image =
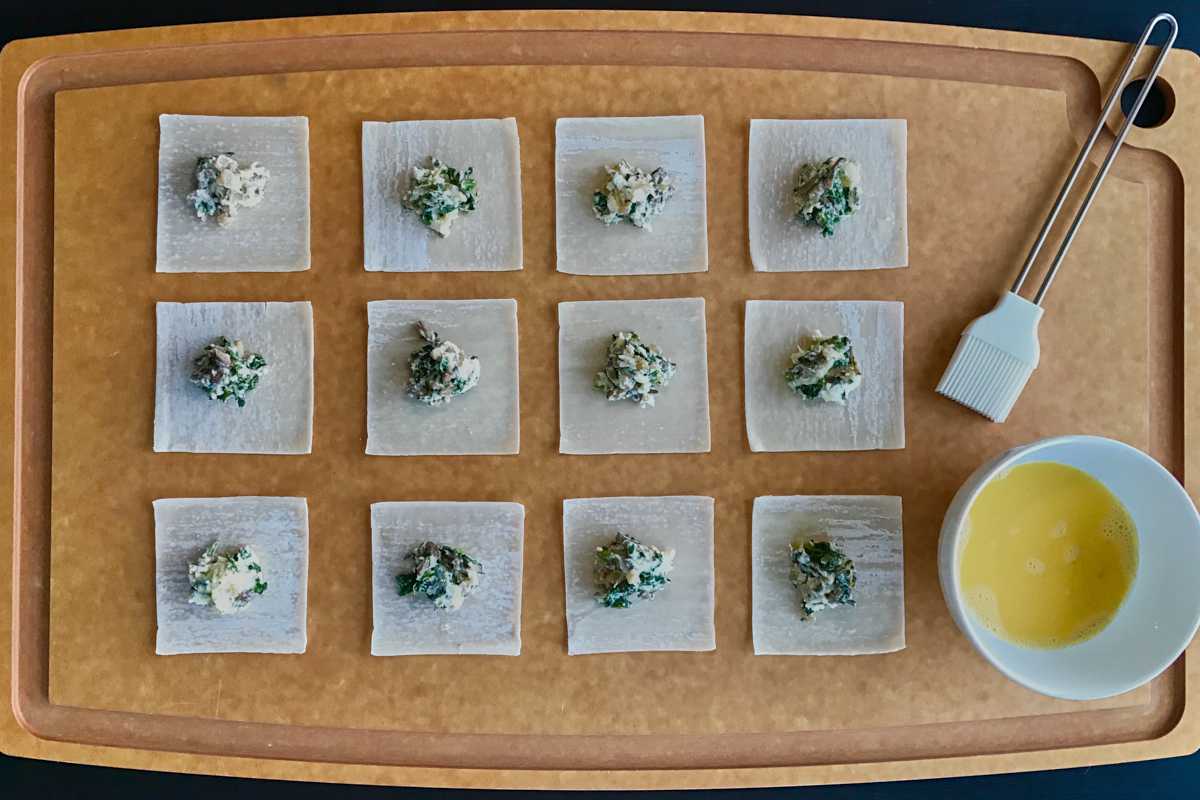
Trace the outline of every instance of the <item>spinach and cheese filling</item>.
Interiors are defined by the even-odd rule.
[[[260,354],[247,352],[242,342],[223,336],[207,346],[194,360],[190,381],[204,390],[210,399],[222,401],[235,400],[239,407],[245,407],[247,394],[256,388],[267,365],[265,358]]]
[[[665,587],[670,580],[668,576],[674,567],[675,552],[670,549],[662,549],[642,542],[620,531],[610,544],[597,547],[594,559],[594,576],[598,591],[597,600],[602,606],[612,608],[628,608],[640,599],[650,599]]]
[[[675,187],[671,176],[661,166],[650,172],[632,166],[625,159],[604,168],[610,177],[605,185],[593,193],[592,205],[596,217],[607,226],[625,220],[639,228],[650,231],[652,218],[661,213],[667,201],[675,193]]]
[[[423,594],[439,609],[455,610],[461,607],[465,599],[479,587],[483,573],[483,564],[463,551],[449,545],[426,541],[415,546],[407,557],[414,565],[413,571],[398,574],[395,579],[398,593],[402,596],[416,593]]]
[[[268,583],[264,578],[262,563],[257,554],[249,546],[237,546],[221,550],[215,541],[201,555],[197,561],[188,564],[188,575],[191,588],[189,603],[212,607],[221,614],[233,613],[242,609],[254,599],[267,591]]]
[[[792,544],[790,552],[790,581],[799,592],[802,617],[807,620],[818,610],[846,605],[853,606],[855,602],[853,593],[856,583],[856,575],[853,561],[828,541],[809,539]]]
[[[197,218],[203,220],[214,220],[221,226],[229,225],[241,208],[258,206],[264,198],[265,188],[270,177],[269,171],[257,161],[242,168],[232,152],[199,157],[195,170],[196,189],[186,197],[193,205]]]
[[[807,399],[844,404],[848,395],[861,385],[862,375],[849,338],[845,336],[823,337],[817,332],[812,336],[802,341],[790,358],[790,365],[785,372],[785,379],[789,388],[795,393]]]
[[[417,331],[426,344],[411,354],[409,364],[410,377],[406,389],[409,396],[429,406],[437,406],[449,403],[453,397],[464,394],[477,385],[480,375],[480,362],[477,355],[468,356],[457,344],[441,338],[439,334],[430,330],[423,322],[417,322]]]
[[[799,168],[793,194],[797,218],[805,223],[819,228],[823,237],[833,237],[837,225],[841,219],[855,212],[861,205],[861,172],[858,163],[842,157],[833,157],[822,162],[806,163]]]
[[[609,401],[631,400],[643,408],[653,407],[660,389],[667,386],[676,373],[677,365],[665,357],[656,345],[644,345],[636,332],[622,331],[613,334],[608,345],[605,367],[596,373],[593,383],[595,389],[604,393]]]
[[[417,213],[421,222],[443,238],[448,236],[454,223],[459,217],[475,211],[477,206],[477,183],[471,166],[461,171],[447,165],[437,158],[430,158],[428,167],[414,166],[408,190],[401,199],[405,208]]]

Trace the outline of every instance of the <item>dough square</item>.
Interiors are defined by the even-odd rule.
[[[480,654],[518,656],[521,648],[520,627],[523,565],[524,506],[512,502],[380,502],[371,505],[373,625],[371,652],[375,656]],[[460,548],[483,563],[484,576],[480,585],[455,611],[437,609],[425,595],[399,596],[394,578],[406,565],[406,556],[416,544],[428,540]]]
[[[456,455],[515,454],[519,452],[519,368],[516,300],[511,299],[411,301],[395,300],[368,302],[368,342],[367,455]],[[417,321],[424,321],[431,329],[480,359],[480,380],[475,387],[442,406],[430,407],[406,395],[410,355],[424,344],[416,330]]]
[[[561,272],[584,275],[616,275],[702,272],[708,269],[705,148],[703,116],[591,118],[564,118],[557,120],[555,170],[557,270]],[[608,181],[605,167],[623,159],[648,172],[662,165],[675,180],[676,190],[648,231],[623,222],[607,226],[594,217],[592,195]]]
[[[889,301],[747,301],[744,343],[746,426],[752,452],[774,452],[900,449],[905,445],[903,391],[903,302]],[[862,383],[842,405],[804,399],[789,389],[783,376],[799,340],[818,331],[824,336],[848,335],[863,374]]]
[[[704,298],[566,302],[558,306],[559,332],[560,452],[571,454],[662,453],[701,453],[710,451],[710,434],[705,309]],[[593,387],[594,374],[604,367],[611,334],[624,330],[636,331],[645,343],[658,345],[666,357],[679,365],[675,376],[657,397],[654,408],[642,408],[630,401],[609,401]]]
[[[313,326],[310,302],[213,302],[191,303],[161,302],[157,304],[157,336],[154,447],[155,452],[282,454],[308,454],[312,447],[313,387]],[[249,351],[263,354],[269,364],[258,386],[247,395],[245,406],[213,400],[189,381],[194,360],[204,347],[222,335],[242,340]]]
[[[362,122],[364,259],[366,271],[412,272],[521,270],[523,265],[522,212],[519,141],[516,121],[512,119],[421,120],[392,122]],[[443,238],[422,224],[416,215],[402,206],[402,192],[409,187],[413,166],[425,166],[432,156],[457,169],[473,168],[478,186],[477,210],[456,220],[448,236]]]
[[[749,166],[749,232],[751,259],[756,271],[805,271],[892,268],[908,266],[906,171],[907,167],[907,121],[900,119],[834,120],[755,120],[750,123]],[[795,220],[793,194],[796,172],[801,164],[843,155],[859,163],[862,171],[862,207],[839,222],[833,237],[822,237],[819,229]]]
[[[563,513],[564,559],[568,654],[575,655],[598,653],[653,651],[710,651],[716,648],[714,617],[714,500],[707,496],[666,496],[662,497],[623,497],[564,500]],[[641,600],[626,609],[605,608],[597,602],[593,568],[595,548],[611,542],[620,531],[661,549],[673,548],[676,552],[670,583],[650,600]]]
[[[249,117],[180,115],[160,114],[156,272],[277,272],[302,271],[310,268],[310,217],[308,117]],[[198,218],[186,196],[195,189],[195,168],[198,157],[232,151],[242,166],[258,160],[270,173],[263,201],[256,207],[242,209],[228,227]]]
[[[762,496],[754,500],[752,528],[752,622],[755,655],[860,655],[893,652],[905,648],[901,498],[892,496]],[[801,617],[798,592],[790,582],[790,544],[799,537],[823,534],[854,561],[856,576],[855,605],[818,610],[808,621]]]
[[[162,655],[230,652],[305,653],[308,573],[308,511],[305,497],[241,497],[166,499],[154,500],[157,616],[156,654]],[[238,612],[223,615],[210,607],[190,604],[188,568],[214,540],[223,548],[250,545],[261,559],[268,589]]]

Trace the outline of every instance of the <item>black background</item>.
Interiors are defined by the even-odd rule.
[[[1180,21],[1179,47],[1200,50],[1200,1],[1175,0],[1167,7],[1134,0],[797,0],[793,2],[589,3],[511,3],[299,2],[252,0],[208,0],[88,3],[67,1],[36,3],[31,0],[0,0],[0,29],[4,40],[107,29],[265,18],[372,12],[514,8],[635,8],[806,14],[1008,29],[1119,40],[1135,40],[1149,17],[1161,10],[1172,11]],[[688,796],[690,800],[740,798],[748,800],[851,798],[858,800],[932,800],[936,798],[994,798],[998,800],[1154,797],[1190,799],[1200,797],[1200,753],[1188,757],[1132,764],[1039,773],[868,785],[727,791],[658,793],[654,798]],[[166,774],[42,762],[0,756],[0,797],[103,797],[182,799],[220,794],[227,798],[359,799],[428,797],[443,800],[502,795],[498,792],[357,787]],[[546,792],[544,798],[579,796],[561,792]],[[590,797],[618,797],[622,793],[596,792]]]

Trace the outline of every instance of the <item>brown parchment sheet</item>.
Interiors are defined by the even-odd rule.
[[[375,15],[262,21],[77,35],[15,43],[0,55],[4,108],[0,173],[18,193],[0,195],[0,214],[18,224],[0,228],[0,247],[17,257],[18,274],[0,273],[0,300],[18,310],[16,330],[0,328],[0,357],[0,367],[17,366],[17,397],[0,398],[0,422],[19,421],[15,437],[0,437],[0,449],[19,458],[0,460],[0,477],[16,476],[15,506],[0,497],[0,512],[18,511],[13,562],[0,559],[0,679],[13,690],[13,715],[0,715],[0,748],[11,754],[127,767],[325,781],[442,786],[572,788],[677,788],[887,780],[1105,763],[1187,753],[1200,741],[1200,720],[1189,702],[1200,673],[1193,648],[1150,688],[1150,704],[1105,711],[1070,705],[1067,713],[984,722],[798,735],[630,739],[626,749],[612,739],[514,740],[497,748],[480,739],[449,739],[430,750],[417,739],[325,730],[207,726],[198,718],[136,716],[51,705],[47,695],[49,584],[49,422],[50,300],[52,190],[54,86],[83,86],[219,73],[279,73],[304,65],[516,61],[607,59],[710,64],[790,64],[792,69],[897,72],[916,76],[955,75],[971,81],[1062,87],[1068,120],[977,131],[981,139],[998,132],[1067,138],[1058,168],[1027,180],[1049,195],[1092,122],[1100,91],[1127,51],[1120,44],[1019,33],[823,18],[644,12],[483,12]],[[1147,295],[1148,445],[1196,493],[1190,477],[1200,452],[1190,425],[1198,405],[1183,391],[1200,368],[1194,348],[1184,348],[1199,294],[1184,267],[1200,256],[1193,230],[1200,230],[1200,206],[1182,200],[1200,167],[1193,147],[1196,111],[1187,93],[1178,93],[1174,118],[1160,129],[1133,131],[1113,175],[1146,184],[1145,240],[1152,264]],[[958,419],[937,432],[965,451],[949,468],[975,463],[1008,440],[988,436],[983,420]],[[1007,282],[1033,231],[1013,224],[1020,241],[984,234],[975,240],[1002,244],[993,260]],[[936,668],[977,683],[968,703],[995,691],[995,676],[980,668],[963,674],[960,648]],[[1176,52],[1163,75],[1176,88],[1200,78],[1196,55]],[[718,646],[740,636],[749,648],[748,617],[723,625],[721,578],[730,567],[718,567]],[[947,340],[956,337],[963,320],[987,308],[995,288],[971,290]],[[934,640],[951,630],[933,588],[925,597],[933,616],[921,625]],[[837,281],[816,280],[799,293],[749,292],[752,297],[834,297]],[[1103,282],[1125,266],[1096,246],[1091,281]],[[628,31],[639,48],[597,49],[595,31]],[[914,648],[913,539],[908,535],[909,645]],[[316,763],[331,733],[345,744],[334,747],[355,763]],[[1023,421],[1025,435],[1058,431],[1052,421]],[[598,768],[597,746],[626,754]],[[1082,430],[1095,431],[1088,411],[1074,411]],[[932,695],[924,685],[910,693],[914,706]],[[526,582],[526,637],[530,631],[530,587]],[[928,359],[929,387],[942,367]],[[906,363],[912,380],[912,318]],[[485,768],[472,768],[451,753],[462,753]],[[909,436],[915,435],[910,384]],[[803,477],[822,475],[820,460]],[[723,244],[713,240],[714,269]],[[237,57],[211,58],[224,47]],[[177,299],[222,299],[215,293]],[[1038,221],[1049,199],[1025,223]],[[709,339],[716,323],[710,299]],[[161,751],[164,746],[211,755]],[[1137,214],[1118,222],[1140,226]],[[910,485],[898,469],[889,478]],[[552,274],[548,248],[542,271]],[[1140,694],[1117,702],[1143,703]],[[232,748],[253,758],[229,757]],[[855,290],[844,297],[875,297]],[[968,265],[986,260],[973,252]]]
[[[1047,91],[885,77],[700,69],[604,67],[491,67],[362,71],[171,83],[62,93],[57,102],[53,522],[50,694],[56,704],[229,719],[453,733],[657,734],[796,731],[973,720],[1080,710],[1080,705],[1042,698],[1007,681],[976,656],[947,618],[938,588],[934,552],[940,516],[957,485],[987,454],[1043,435],[1087,430],[1146,447],[1149,427],[1146,395],[1114,391],[1111,374],[1147,374],[1146,267],[1144,186],[1114,178],[1065,268],[1042,336],[1049,357],[1007,426],[991,426],[931,393],[963,321],[992,303],[1046,199],[1034,194],[1071,161],[1063,95]],[[359,126],[363,119],[437,118],[446,115],[515,116],[520,127],[527,263],[516,274],[372,275],[361,270]],[[745,221],[747,124],[752,117],[901,117],[909,120],[911,269],[833,275],[757,276],[748,265]],[[897,655],[808,659],[754,657],[749,636],[749,510],[755,496],[792,493],[896,494],[904,498],[908,648]],[[156,125],[160,113],[308,115],[311,125],[313,270],[292,275],[164,276],[152,272]],[[316,412],[313,456],[286,458],[151,453],[150,448],[155,300],[312,300],[316,327]],[[295,657],[226,655],[168,658],[153,655],[152,498],[236,494],[307,496],[311,511],[309,652]],[[859,454],[751,454],[746,443],[741,362],[743,303],[750,298],[900,299],[905,301],[907,450]],[[558,117],[704,113],[710,190],[711,270],[696,276],[606,278],[564,276],[553,271],[553,121]],[[519,306],[523,435],[519,457],[377,458],[364,456],[365,302],[391,298],[516,297]],[[369,503],[410,499],[514,500],[527,507],[524,653],[516,660],[460,657],[381,659],[370,657]],[[560,516],[563,497],[700,494],[717,498],[717,652],[568,657],[564,647]],[[713,451],[704,455],[576,457],[556,453],[555,305],[559,300],[702,296],[707,300]],[[1101,260],[1125,265],[1097,283],[1083,267]],[[1024,136],[1021,121],[1035,119],[1059,135]],[[1148,688],[1091,707],[1145,703]],[[1097,351],[1105,353],[1106,371],[1081,369]]]

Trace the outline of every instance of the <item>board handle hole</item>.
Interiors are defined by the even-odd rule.
[[[1166,123],[1171,117],[1175,109],[1175,91],[1162,77],[1155,79],[1137,116],[1134,120],[1135,125],[1142,128],[1156,128]],[[1123,113],[1128,116],[1139,93],[1145,83],[1145,78],[1139,78],[1126,85],[1121,94],[1121,105]]]

